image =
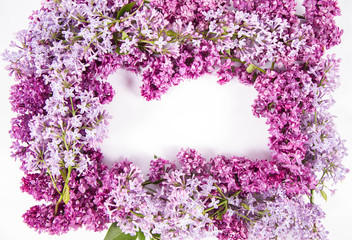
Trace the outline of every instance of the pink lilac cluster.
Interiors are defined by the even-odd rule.
[[[313,41],[316,41],[320,47],[328,49],[340,43],[341,39],[340,38],[343,32],[343,31],[336,26],[334,17],[342,14],[339,8],[336,0],[306,0],[302,2],[305,9],[305,20],[308,21],[314,30],[315,37]]]
[[[270,140],[270,147],[272,151],[272,156],[274,160],[279,163],[282,168],[288,169],[292,175],[287,179],[293,180],[293,184],[297,184],[299,178],[302,185],[297,185],[297,191],[302,190],[308,191],[308,189],[314,188],[315,181],[310,168],[306,168],[303,163],[306,153],[306,143],[308,139],[307,133],[301,130],[301,123],[303,115],[309,114],[315,110],[313,103],[313,93],[306,86],[310,86],[313,80],[307,73],[298,69],[296,66],[281,73],[277,71],[267,70],[265,77],[260,74],[253,85],[258,92],[258,97],[255,101],[253,108],[254,115],[261,117],[265,117],[269,126]],[[292,182],[287,182],[288,185],[292,187]]]
[[[210,175],[218,182],[219,186],[225,192],[233,192],[240,191],[244,193],[248,193],[265,192],[271,188],[280,186],[284,187],[287,193],[297,193],[307,191],[307,185],[312,183],[315,179],[310,175],[300,175],[301,181],[296,181],[297,176],[279,161],[259,160],[254,161],[244,157],[238,157],[234,156],[230,157],[222,156],[218,156],[207,161],[194,150],[181,150],[178,155],[183,171],[188,174],[195,174],[199,177],[206,177]]]
[[[291,235],[297,239],[313,238],[326,239],[326,233],[319,220],[325,215],[313,201],[314,190],[324,195],[329,181],[336,183],[344,178],[347,171],[341,162],[346,153],[342,141],[337,134],[328,108],[334,103],[331,94],[338,84],[338,61],[333,57],[322,58],[325,50],[339,43],[342,31],[336,26],[333,17],[340,13],[335,1],[307,0],[303,3],[306,9],[305,15],[297,15],[295,9],[296,4],[294,0],[280,1],[257,0],[253,1],[177,0],[128,1],[124,0],[47,0],[31,17],[29,28],[18,33],[17,42],[12,44],[17,50],[3,54],[10,63],[8,69],[18,83],[12,87],[10,101],[17,117],[12,119],[13,157],[21,162],[24,174],[22,190],[47,203],[32,207],[24,216],[25,222],[38,231],[59,234],[84,226],[91,230],[100,231],[113,221],[126,234],[134,235],[141,231],[147,239],[180,239],[216,236],[220,239],[259,239],[280,238]],[[194,79],[205,74],[217,74],[220,84],[225,84],[236,77],[244,84],[252,85],[259,94],[253,105],[254,116],[266,118],[270,133],[269,146],[273,154],[270,160],[252,160],[245,157],[219,155],[208,160],[194,149],[181,150],[178,155],[179,164],[160,158],[152,159],[149,176],[144,178],[139,168],[127,160],[115,164],[109,169],[102,161],[99,145],[107,135],[108,115],[101,106],[112,101],[115,92],[105,78],[121,67],[142,76],[141,94],[146,100],[159,99],[171,87],[179,84],[185,79]],[[302,199],[306,194],[311,199],[308,204]]]

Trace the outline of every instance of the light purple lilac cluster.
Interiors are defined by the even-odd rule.
[[[104,185],[109,186],[109,198],[105,201],[106,211],[111,221],[116,222],[123,232],[133,235],[140,229],[148,239],[174,239],[199,238],[212,236],[216,236],[217,231],[212,221],[204,212],[207,208],[203,198],[209,195],[214,188],[212,179],[202,179],[202,181],[194,177],[188,176],[182,171],[176,169],[163,174],[161,179],[156,182],[145,182],[140,170],[133,163],[127,162],[119,162],[113,166],[112,170]],[[156,184],[160,182],[158,188],[148,186],[152,184]]]
[[[12,44],[16,51],[4,53],[5,59],[10,62],[8,69],[18,82],[11,89],[10,101],[17,117],[12,119],[13,157],[21,162],[24,173],[22,190],[30,194],[37,200],[43,200],[47,203],[32,207],[24,216],[25,222],[38,231],[59,234],[84,226],[88,229],[100,231],[113,221],[126,234],[134,235],[141,233],[148,239],[179,239],[215,236],[221,239],[281,239],[291,235],[294,239],[327,239],[326,231],[319,221],[325,214],[314,202],[313,195],[316,191],[326,198],[325,188],[331,190],[329,181],[335,183],[343,179],[348,170],[341,164],[346,152],[343,142],[336,132],[328,108],[334,103],[331,94],[338,84],[338,60],[333,56],[324,57],[325,50],[339,43],[342,32],[335,24],[333,17],[341,13],[335,1],[305,0],[303,4],[306,10],[303,16],[295,14],[295,0],[278,1],[260,0],[251,1],[197,0],[139,0],[135,2],[124,0],[47,0],[31,17],[29,29],[18,33],[17,42]],[[205,74],[217,74],[222,85],[237,77],[244,84],[251,85],[257,90],[258,96],[253,105],[253,115],[267,118],[270,134],[269,145],[272,152],[272,160],[253,160],[243,157],[221,155],[207,160],[194,149],[181,150],[177,156],[179,164],[158,157],[151,161],[150,172],[145,178],[139,168],[127,160],[116,163],[110,168],[103,163],[99,145],[107,135],[108,115],[101,106],[110,102],[116,92],[105,79],[120,67],[142,75],[141,94],[146,100],[159,99],[171,87],[179,84],[185,79],[195,79]],[[306,203],[304,196],[308,196],[310,201]]]
[[[333,121],[334,116],[332,116],[327,110],[333,105],[334,101],[332,94],[338,85],[338,74],[339,60],[336,59],[334,55],[329,55],[317,65],[309,69],[308,74],[313,77],[317,78],[319,80],[308,86],[313,94],[312,103],[314,111],[309,114],[305,114],[302,119],[302,129],[308,136],[306,157],[305,158],[305,165],[311,169],[316,176],[318,181],[316,190],[322,190],[326,188],[334,193],[334,189],[330,188],[328,182],[332,182],[335,184],[343,180],[345,175],[349,170],[344,167],[342,160],[347,154],[344,146],[344,142],[336,131]]]

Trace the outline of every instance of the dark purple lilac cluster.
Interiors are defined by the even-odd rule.
[[[135,2],[123,0],[48,0],[32,15],[29,29],[19,32],[15,52],[7,52],[3,55],[11,64],[7,67],[18,83],[12,87],[10,101],[17,116],[12,120],[13,156],[21,162],[24,174],[22,190],[30,194],[37,200],[44,200],[46,204],[32,207],[24,216],[25,222],[38,231],[59,234],[84,226],[99,232],[113,221],[127,235],[143,234],[147,239],[196,239],[213,236],[222,239],[281,239],[290,236],[294,239],[326,239],[326,232],[320,222],[325,213],[313,202],[313,194],[320,193],[325,199],[330,180],[337,182],[343,179],[347,171],[341,162],[346,153],[343,143],[336,132],[328,109],[333,103],[331,93],[338,84],[338,60],[333,56],[324,56],[325,50],[339,43],[342,32],[335,24],[333,17],[340,13],[336,1],[316,0],[304,0],[305,14],[296,15],[295,1],[156,0],[139,0]],[[272,160],[252,160],[244,157],[220,155],[208,160],[194,149],[181,150],[178,155],[179,164],[160,158],[152,159],[149,174],[145,179],[138,167],[126,160],[115,164],[109,169],[102,161],[99,145],[107,135],[108,115],[101,106],[112,101],[115,92],[105,78],[120,68],[124,68],[142,76],[141,95],[147,100],[159,99],[170,87],[181,84],[184,79],[194,79],[206,74],[217,73],[220,85],[237,78],[242,83],[253,86],[259,92],[253,107],[254,116],[266,118],[270,134],[269,145],[272,152]],[[303,196],[309,196],[310,202],[305,201]]]

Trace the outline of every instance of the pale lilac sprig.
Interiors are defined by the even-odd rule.
[[[265,208],[265,212],[262,215],[260,220],[255,222],[250,229],[248,239],[306,239],[327,239],[327,233],[320,220],[326,216],[319,206],[310,203],[306,203],[301,196],[287,197],[285,193],[282,189],[279,188],[275,190],[273,189],[264,194],[263,199],[263,203]]]
[[[46,115],[36,115],[29,123],[29,127],[31,131],[31,141],[28,141],[30,152],[27,159],[21,159],[28,167],[25,169],[29,172],[35,171],[39,168],[47,168],[54,177],[60,176],[60,168],[74,167],[84,172],[90,159],[80,153],[83,145],[88,143],[94,148],[97,142],[101,142],[106,132],[106,125],[107,113],[97,108],[100,104],[98,99],[93,97],[92,93],[87,91],[81,92],[79,88],[69,87],[69,83],[65,82],[52,82],[51,84],[53,91],[53,96],[46,100],[46,105],[44,108],[46,111]]]
[[[311,114],[307,114],[303,119],[303,127],[309,136],[309,140],[307,143],[308,149],[305,163],[313,169],[319,180],[316,187],[316,190],[322,190],[325,188],[329,189],[333,192],[335,191],[328,185],[332,182],[334,184],[343,180],[346,174],[349,170],[344,167],[341,160],[347,155],[344,142],[336,131],[333,119],[334,117],[328,112],[329,108],[333,105],[334,101],[331,95],[336,87],[339,85],[339,74],[338,76],[339,61],[333,56],[329,56],[318,65],[311,66],[308,72],[316,81],[311,86],[314,98],[312,103],[315,109]]]

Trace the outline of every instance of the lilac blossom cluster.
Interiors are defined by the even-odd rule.
[[[110,176],[103,183],[110,188],[108,198],[105,202],[106,209],[105,210],[112,222],[116,222],[123,232],[134,235],[141,229],[147,239],[173,239],[198,238],[216,236],[217,232],[212,220],[203,213],[206,207],[203,197],[208,195],[215,188],[212,180],[202,179],[206,184],[202,183],[199,179],[186,176],[184,172],[175,169],[162,175],[163,179],[159,181],[160,188],[154,188],[148,186],[154,184],[158,182],[144,181],[140,170],[133,163],[127,162],[119,162],[113,166]]]
[[[327,111],[335,101],[332,97],[332,93],[339,83],[339,77],[338,72],[339,62],[334,55],[329,55],[317,65],[313,66],[308,70],[308,74],[318,80],[314,82],[309,86],[313,94],[312,105],[314,107],[315,111],[305,115],[302,119],[302,127],[307,134],[308,138],[307,145],[308,146],[305,159],[305,165],[312,169],[318,178],[316,189],[321,191],[325,188],[333,192],[335,190],[330,188],[329,183],[331,181],[335,184],[343,180],[346,173],[350,171],[343,166],[342,160],[347,154],[344,146],[344,142],[336,131],[333,120],[333,116]]]
[[[105,211],[109,218],[119,226],[124,232],[135,236],[140,230],[147,239],[184,239],[188,238],[197,239],[204,237],[215,236],[219,239],[266,239],[284,236],[292,235],[294,239],[306,239],[309,235],[315,239],[326,239],[326,232],[320,222],[324,214],[318,206],[304,201],[302,195],[289,196],[288,192],[281,186],[277,186],[279,182],[274,173],[272,178],[266,179],[254,174],[266,169],[274,168],[274,164],[267,161],[258,161],[257,167],[251,159],[243,158],[220,156],[207,160],[192,148],[179,151],[178,158],[178,169],[176,164],[161,158],[156,158],[151,161],[149,179],[145,181],[139,168],[127,161],[119,162],[114,165],[110,174],[105,176],[103,182],[105,186],[102,197],[109,196],[105,203]],[[242,167],[247,167],[247,171],[239,171]],[[225,171],[233,174],[226,174]]]
[[[324,218],[324,213],[319,206],[310,203],[306,203],[302,197],[303,196],[296,196],[288,198],[285,193],[281,188],[276,189],[272,189],[264,194],[262,197],[264,206],[265,204],[265,213],[260,221],[256,221],[250,229],[250,231],[248,239],[298,239],[296,240],[305,239],[327,239],[327,232],[321,222],[321,219]]]
[[[50,234],[60,234],[68,232],[69,230],[81,228],[83,226],[90,230],[100,231],[106,228],[106,224],[109,223],[109,219],[104,210],[101,203],[102,199],[98,197],[102,190],[102,185],[103,177],[108,170],[107,166],[102,163],[102,154],[90,148],[83,147],[82,151],[91,161],[86,170],[85,174],[81,174],[77,171],[72,171],[69,179],[68,186],[70,196],[70,200],[65,204],[59,204],[60,195],[65,185],[64,179],[60,178],[56,181],[55,186],[49,175],[43,170],[39,172],[25,175],[22,180],[23,184],[21,188],[24,192],[31,194],[37,201],[44,200],[46,203],[32,207],[23,215],[25,223],[34,228],[39,232],[47,232]]]
[[[221,239],[265,239],[291,236],[296,239],[326,239],[326,232],[319,221],[325,215],[313,200],[313,192],[319,192],[326,199],[325,188],[329,189],[329,181],[335,182],[341,181],[348,170],[341,164],[346,152],[343,143],[336,132],[332,118],[328,111],[333,102],[331,94],[338,84],[338,60],[332,57],[323,58],[325,50],[339,43],[342,32],[335,24],[333,17],[340,13],[336,1],[304,0],[306,11],[303,16],[295,14],[295,0],[280,1],[258,0],[253,1],[179,0],[139,0],[135,2],[124,0],[48,0],[31,17],[29,28],[18,33],[17,42],[12,44],[17,50],[3,54],[10,63],[8,69],[18,83],[12,87],[10,101],[17,117],[12,119],[13,157],[21,162],[24,174],[22,190],[47,203],[32,207],[24,216],[25,222],[39,232],[45,231],[56,235],[84,226],[99,232],[112,222],[127,235],[143,234],[147,239],[179,239],[215,236]],[[193,149],[181,150],[178,155],[179,165],[159,157],[151,161],[150,172],[145,180],[139,168],[127,160],[116,163],[109,169],[102,161],[99,145],[107,135],[108,115],[101,106],[110,102],[116,92],[105,79],[120,67],[142,75],[141,94],[146,100],[159,99],[171,87],[179,84],[185,79],[195,79],[202,75],[215,73],[219,78],[218,83],[224,84],[237,77],[240,82],[253,86],[259,94],[253,105],[253,115],[267,119],[270,134],[269,145],[272,152],[271,160],[253,160],[243,157],[221,155],[207,160]],[[306,194],[310,202],[302,200]]]

